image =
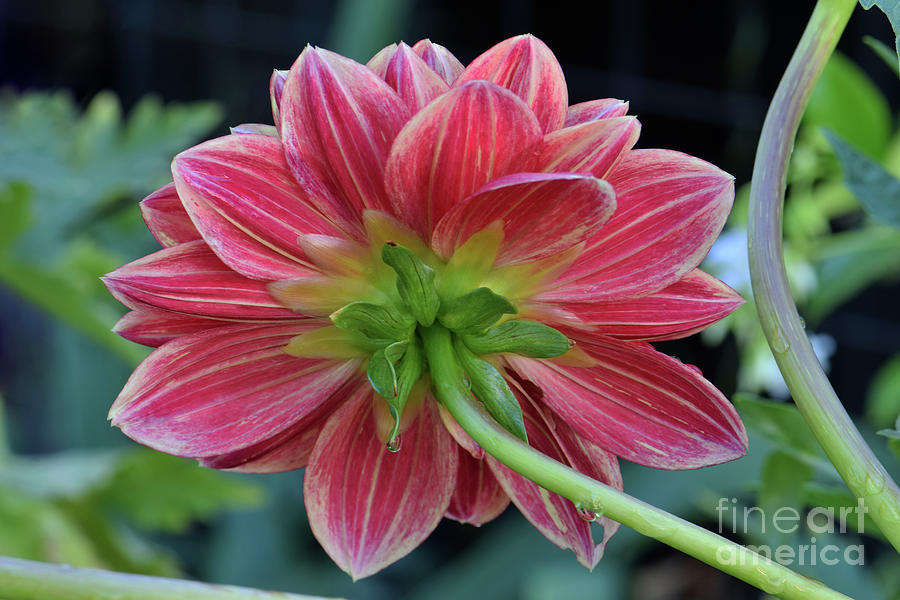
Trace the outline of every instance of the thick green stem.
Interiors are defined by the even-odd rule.
[[[455,357],[450,333],[439,325],[421,330],[430,373],[436,396],[466,432],[494,458],[544,488],[568,499],[580,507],[602,514],[713,566],[769,593],[789,600],[848,599],[844,595],[830,589],[819,582],[800,575],[742,546],[619,491],[574,470],[530,447],[498,425],[466,390],[462,371]]]
[[[805,332],[789,289],[782,252],[782,210],[788,164],[799,122],[815,84],[835,46],[856,4],[856,0],[820,0],[780,83],[766,117],[757,152],[751,187],[748,242],[752,285],[761,323],[776,360],[798,408],[839,473],[854,494],[863,500],[868,513],[894,547],[900,550],[900,490],[864,441],[833,390],[817,359]]]
[[[321,597],[304,596],[279,592],[272,592],[234,586],[214,585],[182,580],[118,573],[100,570],[79,568],[4,557],[0,557],[0,596],[5,600],[96,600],[100,599],[135,600],[314,600]]]

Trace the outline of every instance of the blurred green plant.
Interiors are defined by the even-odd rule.
[[[784,208],[784,252],[790,286],[800,312],[812,329],[833,311],[871,285],[896,281],[900,275],[900,130],[894,129],[890,108],[884,96],[860,68],[837,52],[827,65],[806,110],[792,156]],[[755,502],[768,516],[781,507],[793,507],[801,515],[814,508],[838,515],[857,506],[857,498],[849,492],[794,405],[783,401],[790,397],[760,326],[749,285],[746,232],[749,185],[739,190],[729,224],[703,266],[740,291],[749,302],[729,317],[703,333],[706,343],[718,344],[731,332],[740,352],[736,405],[750,433],[765,440],[768,446],[757,474],[750,480]],[[887,438],[900,437],[900,354],[884,365],[872,384],[866,402],[866,422],[859,427],[868,434],[881,433]],[[751,544],[800,546],[815,535],[821,545],[858,543],[857,536],[824,536],[803,526],[789,535],[756,522],[756,527],[742,532]],[[891,553],[879,559],[873,570],[888,598],[900,598],[896,584],[900,559]],[[836,346],[832,338],[809,331],[810,340],[825,369]],[[900,458],[900,439],[880,439],[870,434],[875,453],[882,455],[889,445]],[[867,515],[858,534],[870,539],[882,539],[877,527]],[[851,531],[860,524],[852,518],[845,521]],[[891,69],[896,70],[896,56],[889,51]],[[886,465],[896,471],[896,461]],[[757,396],[762,393],[779,401]]]
[[[141,223],[136,201],[169,180],[168,167],[171,157],[200,138],[222,119],[220,107],[210,102],[164,105],[152,95],[141,100],[126,118],[117,97],[108,91],[97,94],[82,112],[65,92],[16,94],[6,90],[0,94],[0,222],[0,283],[134,365],[144,357],[147,351],[111,333],[109,328],[122,313],[122,307],[109,296],[98,277],[145,250],[152,241]]]

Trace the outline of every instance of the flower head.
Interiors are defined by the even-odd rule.
[[[648,342],[678,338],[702,330],[743,302],[730,288],[696,268],[725,222],[733,197],[732,178],[707,162],[669,150],[634,150],[640,126],[623,101],[607,99],[569,106],[563,74],[551,51],[539,40],[527,34],[501,42],[464,68],[445,48],[427,41],[387,46],[365,66],[326,50],[307,47],[288,72],[275,71],[270,85],[275,127],[249,124],[178,154],[172,165],[173,181],[141,202],[145,221],[164,249],[109,273],[105,283],[131,311],[115,327],[123,337],[158,348],[137,368],[110,411],[112,422],[140,443],[217,468],[266,473],[306,467],[304,497],[313,532],[333,559],[354,577],[364,577],[399,559],[425,539],[443,517],[479,525],[496,517],[511,500],[544,535],[593,568],[618,524],[602,517],[603,539],[596,541],[582,511],[488,457],[432,397],[419,331],[430,326],[447,328],[473,392],[498,422],[539,450],[594,478],[622,488],[617,457],[664,469],[696,468],[737,458],[746,450],[746,432],[731,405],[696,369],[658,352]]]

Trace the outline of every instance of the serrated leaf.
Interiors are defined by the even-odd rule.
[[[454,337],[454,346],[458,360],[469,379],[472,393],[482,402],[490,415],[505,429],[525,442],[528,442],[521,406],[503,377],[494,366],[472,353],[458,337]]]
[[[898,60],[898,67],[900,67],[900,0],[859,0],[864,9],[868,10],[873,6],[878,6],[885,14],[888,18],[890,22],[896,38],[896,52]]]
[[[505,314],[516,314],[516,309],[509,300],[494,293],[488,287],[480,287],[454,299],[442,305],[438,318],[441,324],[452,331],[459,333],[479,333],[494,324]]]
[[[892,120],[890,106],[878,88],[858,66],[840,53],[835,53],[829,60],[811,97],[804,115],[804,124],[830,129],[864,152],[876,158],[882,158],[890,135]]]
[[[549,358],[559,356],[571,349],[572,345],[566,336],[551,327],[538,322],[522,320],[507,321],[478,334],[463,335],[462,339],[472,352],[478,355],[497,353],[511,353],[534,358]]]
[[[220,510],[255,506],[262,500],[261,489],[234,475],[200,467],[192,461],[148,450],[138,450],[123,459],[113,476],[93,493],[93,501],[116,510],[124,515],[139,528],[150,531],[181,532],[192,522],[209,518]]]
[[[387,242],[382,248],[382,260],[392,268],[397,274],[397,289],[401,298],[421,325],[426,327],[432,325],[440,305],[440,301],[435,285],[435,270],[423,263],[411,250],[392,242]]]
[[[825,134],[839,159],[844,175],[844,182],[848,189],[854,194],[868,214],[873,218],[896,229],[900,229],[900,181],[879,164],[855,148],[833,132],[826,130]]]

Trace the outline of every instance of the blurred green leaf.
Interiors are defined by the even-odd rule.
[[[844,176],[845,185],[852,191],[868,214],[875,219],[894,228],[900,229],[900,181],[876,162],[857,150],[833,132],[826,130],[824,133],[834,149],[840,161]]]
[[[115,508],[142,529],[175,532],[183,531],[192,521],[205,519],[224,509],[252,507],[262,501],[262,490],[237,476],[201,467],[192,461],[144,450],[132,453],[120,462],[117,469],[104,486],[95,491],[94,497],[97,502]]]
[[[811,97],[804,116],[806,124],[830,129],[867,154],[878,159],[882,158],[891,130],[891,114],[889,105],[882,94],[863,71],[851,61],[839,53],[835,53],[828,62]]]
[[[33,497],[8,489],[0,488],[0,554],[35,560],[70,564],[85,567],[104,567],[103,563],[96,554],[89,539],[76,523],[62,510],[51,502],[38,500]]]
[[[865,406],[868,421],[877,428],[884,428],[892,424],[900,413],[900,355],[896,355],[880,368],[869,385]]]
[[[813,478],[813,471],[809,464],[796,458],[790,454],[782,451],[777,451],[770,454],[764,463],[761,475],[761,481],[756,501],[766,514],[772,514],[780,507],[784,506],[804,508],[803,486]]]
[[[895,62],[896,55],[894,50],[892,50],[885,44],[879,40],[871,36],[865,35],[867,36],[863,36],[863,42],[871,48],[886,64],[890,69],[900,76],[900,70]]]
[[[147,351],[110,333],[110,328],[124,311],[102,286],[97,277],[127,261],[130,256],[148,253],[153,243],[140,218],[137,200],[171,179],[168,168],[173,156],[210,130],[219,121],[221,110],[212,103],[172,104],[165,106],[153,96],[141,100],[126,119],[114,93],[101,92],[80,113],[71,97],[64,93],[27,93],[19,95],[6,91],[0,93],[0,194],[0,273],[0,281],[24,298],[134,365],[147,355]]]
[[[830,485],[814,482],[804,482],[802,489],[805,505],[811,507],[820,507],[833,510],[838,527],[842,526],[840,518],[843,509],[845,516],[843,524],[846,531],[854,531],[881,538],[882,535],[876,524],[870,517],[867,511],[856,511],[860,501],[847,490],[846,486],[842,484]],[[862,523],[860,523],[858,516],[862,516]]]
[[[0,254],[1,256],[26,229],[29,223],[29,206],[31,190],[25,183],[9,183],[4,186],[0,186]]]
[[[821,318],[874,282],[900,276],[900,233],[890,228],[881,226],[870,226],[865,228],[835,234],[820,241],[815,251],[815,257],[818,285],[816,292],[809,297],[805,307],[806,314],[814,321]]]
[[[32,497],[50,499],[79,497],[88,493],[95,487],[103,483],[114,473],[121,458],[121,452],[113,450],[93,451],[78,451],[74,450],[45,456],[31,457],[13,457],[0,470],[0,488],[15,489]]]
[[[860,0],[861,5],[867,10],[877,5],[885,14],[888,18],[896,37],[896,53],[898,60],[898,66],[900,66],[900,0]]]
[[[823,473],[836,477],[836,473],[795,405],[771,401],[739,393],[733,400],[747,428],[763,436],[777,448],[783,452]]]

